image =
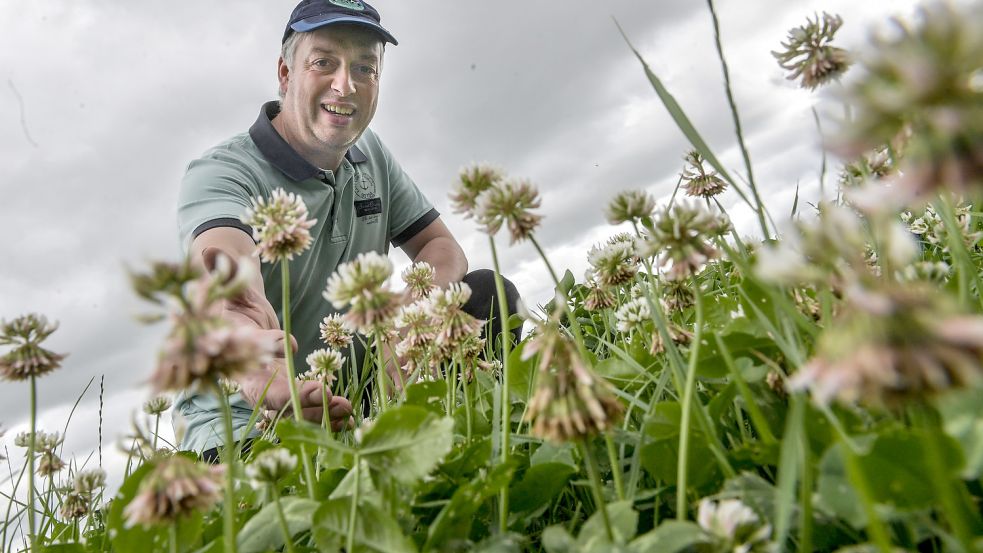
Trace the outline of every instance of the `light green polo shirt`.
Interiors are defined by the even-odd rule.
[[[194,238],[211,227],[232,226],[251,234],[251,229],[239,220],[255,196],[270,198],[277,187],[301,196],[316,223],[311,230],[312,247],[290,261],[291,325],[299,347],[294,361],[298,372],[306,371],[305,358],[320,345],[319,324],[322,318],[336,311],[322,296],[328,278],[342,262],[349,262],[362,252],[387,252],[390,244],[400,246],[440,216],[373,131],[367,129],[348,152],[336,172],[320,170],[305,160],[283,140],[270,123],[280,109],[278,101],[265,104],[251,129],[214,147],[190,164],[181,185],[177,211],[178,227],[183,250],[187,252]],[[182,393],[175,402],[175,412],[183,417],[186,430],[179,448],[201,451],[222,445],[224,434],[219,401],[213,395]],[[278,263],[260,263],[266,294],[282,323],[281,270]],[[238,440],[252,410],[238,394],[231,396],[234,433]]]

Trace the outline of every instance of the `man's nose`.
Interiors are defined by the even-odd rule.
[[[332,85],[332,89],[341,96],[347,96],[353,94],[355,90],[354,82],[351,75],[351,66],[348,64],[342,64],[333,75]]]

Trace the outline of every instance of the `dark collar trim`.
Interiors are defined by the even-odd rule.
[[[278,101],[271,101],[263,105],[257,119],[249,130],[250,136],[266,159],[275,166],[288,177],[295,181],[300,181],[317,177],[321,171],[302,157],[283,139],[273,126],[271,120],[279,113],[280,105]],[[365,162],[369,159],[356,145],[352,145],[345,156],[352,164]]]

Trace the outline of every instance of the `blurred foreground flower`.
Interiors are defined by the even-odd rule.
[[[845,50],[829,45],[842,23],[842,18],[824,12],[821,18],[817,16],[813,19],[807,19],[807,24],[791,29],[788,33],[788,38],[782,44],[783,52],[771,52],[781,67],[789,71],[788,80],[801,78],[800,87],[813,90],[819,86],[837,78],[845,72],[850,63],[849,56]]]
[[[19,381],[42,376],[58,368],[65,355],[54,353],[40,346],[57,328],[57,324],[49,324],[44,316],[36,314],[27,314],[8,321],[0,321],[0,346],[11,346],[10,350],[0,357],[0,375],[4,380]]]
[[[400,301],[397,294],[389,290],[387,282],[393,271],[392,263],[387,257],[376,252],[366,252],[358,255],[355,260],[343,264],[329,277],[324,295],[336,309],[350,308],[343,318],[348,324],[362,334],[370,335],[384,330],[385,325],[393,318],[399,309]]]
[[[730,230],[730,222],[724,214],[712,212],[696,201],[690,200],[659,208],[653,218],[652,227],[646,229],[649,234],[640,245],[640,253],[645,257],[658,255],[656,262],[662,267],[669,266],[664,276],[669,280],[679,280],[697,274],[707,262],[719,257],[719,251],[711,242]]]
[[[609,384],[596,376],[581,357],[575,344],[562,335],[557,323],[552,320],[538,326],[537,334],[524,348],[522,358],[527,359],[540,352],[535,389],[529,401],[525,419],[532,422],[531,432],[534,436],[555,442],[566,442],[584,439],[607,431],[621,419],[625,409],[613,393]]]
[[[543,217],[530,211],[540,207],[540,199],[537,189],[527,180],[511,180],[495,184],[479,195],[474,213],[478,223],[484,227],[484,232],[491,236],[497,233],[503,224],[508,227],[512,243],[528,239]]]
[[[137,495],[124,509],[125,524],[127,528],[139,524],[146,528],[156,525],[171,523],[196,511],[208,510],[221,499],[221,478],[225,471],[225,466],[209,466],[200,464],[178,455],[159,460],[152,471],[146,475],[140,483]]]
[[[149,400],[143,404],[143,411],[147,414],[153,416],[157,416],[162,414],[172,406],[172,400],[167,396],[160,395],[162,396],[157,396]]]
[[[738,499],[725,499],[718,502],[703,498],[699,503],[697,519],[699,526],[718,541],[719,551],[747,553],[772,551],[770,540],[772,529],[770,525],[761,521],[755,512]]]
[[[293,256],[301,253],[311,246],[310,230],[318,220],[308,218],[307,208],[301,197],[293,193],[287,193],[283,188],[278,188],[273,191],[272,196],[268,201],[262,197],[251,198],[252,206],[247,209],[242,219],[243,223],[253,228],[253,237],[257,242],[257,251],[263,261],[270,263],[286,259],[291,260]]]
[[[870,406],[895,407],[909,401],[919,401],[949,389],[976,385],[983,377],[983,317],[963,314],[931,285],[907,284],[872,290],[850,290],[848,307],[818,339],[815,356],[792,376],[789,383],[790,389],[808,389],[816,402],[824,404],[834,399],[846,403],[859,402]]]
[[[983,57],[983,5],[977,2],[958,5],[946,1],[919,7],[918,16],[911,24],[894,19],[892,28],[875,39],[872,50],[861,58],[867,73],[849,92],[849,101],[854,105],[855,119],[834,148],[845,155],[856,157],[870,150],[895,141],[902,136],[910,135],[899,166],[901,185],[913,196],[930,197],[941,187],[958,192],[979,194],[983,185],[983,77],[980,62]]]
[[[246,475],[256,484],[260,486],[273,485],[285,477],[297,467],[298,461],[297,456],[282,447],[266,450],[259,454],[246,468]]]
[[[688,165],[681,175],[687,195],[693,197],[711,198],[724,192],[727,185],[714,171],[707,172],[703,164],[703,159],[699,152],[694,150],[687,153],[684,158]]]

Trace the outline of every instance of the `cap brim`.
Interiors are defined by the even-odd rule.
[[[397,40],[384,28],[373,20],[368,18],[343,15],[330,14],[323,16],[317,16],[298,21],[290,25],[290,29],[296,32],[307,32],[330,25],[343,23],[361,25],[370,28],[383,36],[385,41],[398,46]]]

